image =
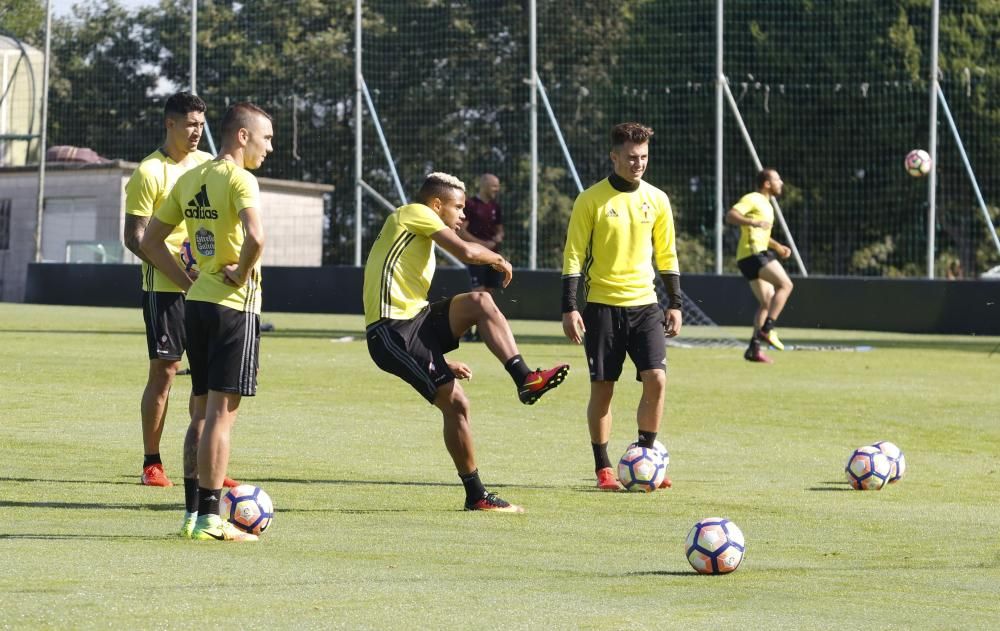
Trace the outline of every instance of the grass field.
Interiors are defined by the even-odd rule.
[[[260,396],[243,400],[229,473],[268,490],[278,507],[275,522],[257,546],[196,543],[175,537],[183,505],[183,488],[155,489],[137,485],[142,453],[138,408],[147,363],[140,311],[130,310],[0,304],[0,628],[169,628],[218,626],[300,628],[543,628],[556,629],[765,628],[995,628],[998,623],[1000,444],[999,354],[988,355],[1000,339],[782,329],[785,341],[873,346],[870,352],[786,351],[773,366],[747,365],[737,349],[671,349],[667,410],[660,436],[671,452],[672,489],[647,495],[596,493],[584,414],[589,386],[581,349],[563,342],[556,322],[513,322],[524,356],[535,366],[566,360],[574,366],[565,384],[532,408],[518,404],[508,376],[481,344],[465,345],[453,354],[473,366],[470,392],[480,468],[486,485],[529,510],[522,516],[464,513],[462,489],[442,443],[439,414],[400,381],[378,371],[367,356],[360,317],[266,313],[277,329],[262,340]],[[684,536],[695,521],[708,516],[728,516],[745,531],[749,548],[742,567],[731,576],[707,577],[693,573],[683,555]],[[852,448],[887,439],[904,448],[909,468],[904,480],[880,492],[850,491],[842,470]],[[178,484],[189,381],[179,377],[161,447],[168,472]],[[618,386],[611,454],[618,455],[634,437],[638,385],[627,379]],[[745,330],[720,331],[742,338]],[[691,326],[688,336],[708,334]]]

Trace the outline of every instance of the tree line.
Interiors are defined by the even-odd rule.
[[[907,150],[927,145],[930,15],[929,0],[856,1],[775,0],[767,3],[728,2],[725,16],[725,73],[763,162],[779,168],[787,184],[783,208],[810,272],[832,274],[921,275],[926,244],[926,187],[906,176],[900,164]],[[656,129],[647,179],[669,193],[677,217],[682,264],[687,271],[709,271],[714,261],[715,3],[698,0],[538,0],[538,71],[585,187],[608,173],[607,132],[612,124],[631,118]],[[446,2],[435,0],[368,0],[364,3],[363,72],[405,190],[412,193],[429,169],[451,171],[471,184],[480,172],[500,175],[509,234],[507,255],[518,265],[527,265],[529,163],[528,1]],[[350,264],[354,249],[354,0],[203,0],[198,11],[197,90],[210,106],[209,123],[217,122],[229,102],[255,100],[275,116],[276,152],[261,175],[332,184],[325,261]],[[53,24],[50,143],[88,146],[107,157],[139,160],[162,140],[161,107],[167,93],[189,85],[189,0],[163,0],[154,6],[128,8],[113,0],[81,3]],[[940,76],[989,201],[1000,194],[1000,105],[997,98],[1000,69],[1000,0],[942,1]],[[939,265],[969,275],[1000,263],[975,206],[956,149],[940,124]],[[540,111],[539,266],[560,268],[562,240],[576,190],[544,110]],[[726,205],[751,189],[754,169],[734,119],[727,111],[724,128]],[[0,13],[0,29],[40,47],[44,17],[41,0],[11,0]],[[399,202],[370,117],[365,118],[365,179],[393,202]],[[386,210],[368,199],[364,206],[364,252],[376,235]],[[726,232],[727,269],[732,270],[735,232]]]

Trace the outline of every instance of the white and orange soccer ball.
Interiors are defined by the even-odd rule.
[[[864,446],[853,451],[845,468],[847,479],[853,488],[859,490],[880,490],[888,481],[892,472],[892,466],[889,459],[877,446]]]
[[[220,506],[220,515],[241,530],[257,535],[262,534],[270,525],[273,519],[274,511],[272,500],[267,493],[258,487],[251,485],[240,485],[234,488],[229,489],[222,499]]]
[[[904,475],[906,470],[906,463],[905,456],[901,449],[893,443],[888,441],[881,441],[871,445],[881,451],[888,459],[890,463],[890,473],[888,481],[890,483],[898,482]]]
[[[665,476],[666,466],[660,453],[652,449],[634,445],[629,447],[618,463],[617,471],[619,480],[626,490],[649,492],[655,491],[661,484]]]
[[[904,166],[907,173],[914,177],[922,177],[927,175],[933,167],[933,163],[929,154],[925,151],[921,149],[914,149],[907,154],[904,161]]]
[[[698,572],[704,574],[725,574],[736,570],[742,561],[745,553],[746,545],[743,533],[734,523],[725,518],[714,517],[700,520],[687,534],[685,553],[690,565]]]

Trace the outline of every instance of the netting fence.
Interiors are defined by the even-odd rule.
[[[928,181],[907,176],[901,165],[907,151],[929,145],[931,4],[928,0],[859,1],[729,0],[724,5],[722,60],[730,91],[762,162],[779,170],[787,185],[781,207],[809,274],[923,277],[928,267]],[[363,105],[362,179],[392,206],[413,193],[430,170],[452,171],[474,189],[477,175],[491,171],[501,179],[506,234],[505,253],[519,267],[560,268],[565,228],[578,189],[545,106],[538,104],[537,209],[532,211],[530,1],[364,0],[362,5],[361,70],[372,103]],[[683,272],[715,272],[716,246],[721,238],[724,273],[735,273],[736,229],[717,230],[716,188],[721,186],[723,211],[752,188],[755,166],[732,111],[723,113],[723,179],[718,182],[716,166],[716,3],[703,0],[537,0],[537,74],[584,187],[609,174],[607,132],[617,122],[636,119],[656,129],[646,180],[667,191],[673,203]],[[275,114],[275,151],[261,175],[334,184],[328,210],[325,262],[349,264],[368,251],[388,210],[374,195],[363,195],[359,214],[355,196],[355,0],[197,1],[196,85],[210,107],[208,122],[215,127],[228,103],[247,98]],[[89,146],[105,157],[139,160],[162,140],[161,109],[164,97],[191,84],[190,0],[168,0],[134,9],[106,0],[81,5],[54,23],[49,118],[49,143]],[[1000,2],[941,1],[939,79],[988,205],[986,225],[954,140],[943,121],[939,125],[934,262],[939,277],[975,277],[1000,263],[993,240],[1000,193]],[[39,30],[24,37],[37,44]]]

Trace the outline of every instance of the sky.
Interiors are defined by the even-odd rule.
[[[69,15],[73,5],[89,1],[87,0],[51,0],[52,4],[53,16],[62,16]],[[155,4],[157,0],[118,0],[123,6],[131,8]]]

